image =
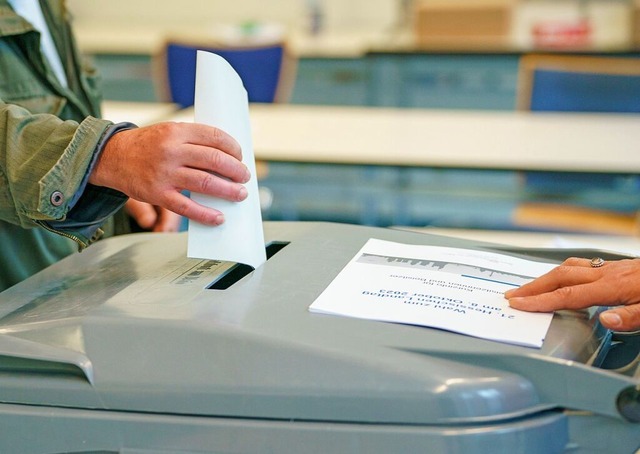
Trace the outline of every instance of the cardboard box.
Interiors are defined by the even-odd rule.
[[[447,39],[456,40],[465,39],[469,41],[475,38],[494,40],[507,39],[510,33],[512,11],[516,0],[419,0],[415,2],[414,19],[416,38],[419,42],[425,43]]]
[[[635,48],[640,47],[640,0],[635,0],[632,7],[632,44]]]
[[[525,50],[596,50],[606,51],[627,50],[631,45],[640,45],[640,0],[426,0],[416,0],[414,10],[414,24],[416,43],[424,45],[458,45],[471,48],[483,46],[496,48],[502,46]]]

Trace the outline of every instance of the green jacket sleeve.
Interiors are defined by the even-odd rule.
[[[100,150],[101,139],[114,125],[110,121],[89,117],[79,123],[71,120],[64,121],[51,114],[32,114],[24,108],[0,101],[0,219],[27,228],[40,225],[55,231],[59,229],[47,227],[49,222],[64,221],[78,198],[78,193],[86,182],[85,177],[96,155]],[[121,204],[127,197],[121,196]]]

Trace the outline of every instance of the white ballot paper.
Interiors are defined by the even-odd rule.
[[[266,261],[265,247],[250,123],[247,93],[238,74],[223,58],[210,52],[197,51],[196,81],[194,110],[196,122],[214,126],[224,130],[238,141],[242,149],[243,161],[253,176],[246,186],[249,195],[243,202],[232,202],[202,194],[191,193],[192,199],[205,206],[216,208],[224,213],[225,221],[222,225],[213,227],[189,221],[187,256],[195,258],[212,259],[242,263],[256,268]]]
[[[510,308],[503,295],[506,290],[517,287],[550,270],[557,265],[526,260],[501,254],[466,249],[400,244],[371,238],[308,309],[313,312],[432,327],[486,339],[531,347],[541,347],[552,319],[552,313],[529,313]]]

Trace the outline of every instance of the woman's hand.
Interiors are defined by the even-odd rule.
[[[632,331],[640,329],[640,259],[631,259],[605,262],[601,267],[592,267],[590,259],[570,258],[551,271],[517,289],[506,291],[505,296],[511,307],[525,311],[548,312],[560,309],[580,309],[592,306],[619,306],[600,313],[600,321],[607,328],[618,331]]]

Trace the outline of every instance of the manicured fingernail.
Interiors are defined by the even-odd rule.
[[[241,201],[245,200],[248,195],[248,191],[247,191],[246,187],[242,186],[238,192],[238,201]]]
[[[218,214],[220,215],[216,216],[215,221],[216,225],[220,225],[224,223],[225,222],[225,218],[223,214]]]
[[[607,311],[608,312],[603,312],[600,316],[600,320],[609,327],[615,328],[622,325],[622,320],[620,316],[616,313]]]

